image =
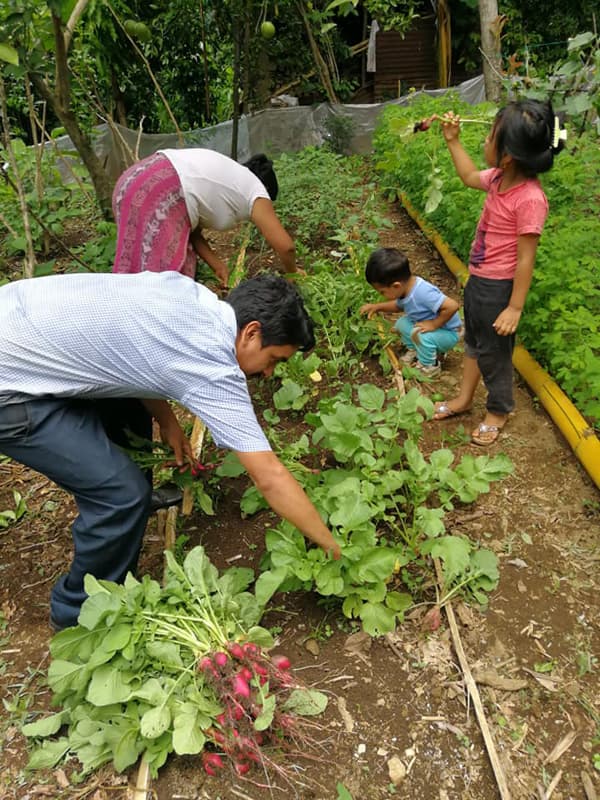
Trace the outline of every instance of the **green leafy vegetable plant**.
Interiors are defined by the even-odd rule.
[[[313,444],[332,455],[339,466],[314,472],[306,469],[299,479],[343,548],[341,560],[332,561],[319,549],[309,548],[304,537],[287,522],[266,533],[266,554],[256,586],[256,595],[264,605],[277,590],[312,589],[324,596],[341,598],[343,614],[360,619],[365,630],[374,636],[392,630],[414,599],[405,589],[408,584],[415,585],[413,570],[431,571],[426,562],[428,555],[441,559],[447,590],[468,592],[481,603],[498,582],[497,557],[461,536],[445,535],[444,514],[458,503],[470,503],[489,489],[490,483],[507,475],[512,467],[506,456],[464,456],[456,465],[453,452],[445,448],[425,457],[416,444],[424,419],[432,415],[433,404],[415,389],[400,398],[395,391],[385,391],[367,383],[358,388],[355,396],[348,392],[320,401],[318,413],[309,413],[305,420],[314,427]]]
[[[199,546],[190,551],[182,565],[167,551],[167,579],[164,588],[146,575],[141,582],[129,575],[123,586],[86,576],[85,587],[88,597],[81,609],[79,624],[56,634],[52,640],[48,680],[58,712],[24,725],[22,733],[41,742],[31,755],[28,768],[52,767],[70,755],[79,758],[84,775],[110,760],[120,772],[144,755],[154,776],[171,752],[193,755],[203,752],[202,765],[211,775],[228,760],[239,775],[244,775],[254,763],[267,767],[275,763],[269,752],[283,749],[298,736],[309,747],[310,739],[298,716],[319,714],[326,707],[327,698],[318,691],[305,689],[291,674],[289,660],[269,656],[266,651],[274,645],[271,634],[259,625],[264,608],[248,588],[254,577],[252,569],[232,567],[220,575]]]

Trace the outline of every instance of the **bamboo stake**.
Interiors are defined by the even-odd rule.
[[[149,765],[144,755],[142,756],[133,793],[132,800],[147,800],[150,786],[150,772]]]
[[[501,800],[510,800],[511,796],[490,729],[487,720],[479,692],[471,671],[462,643],[451,601],[444,605],[452,637],[454,647],[467,689],[471,698],[477,719],[483,738],[499,791]],[[444,582],[441,564],[438,558],[433,558],[440,592],[443,588]]]
[[[404,396],[406,394],[404,381],[402,374],[402,368],[392,347],[388,345],[384,348],[392,366],[394,377],[400,396]],[[380,318],[377,322],[378,331],[381,338],[385,339],[385,332]],[[372,319],[377,312],[370,312],[368,315],[368,319]]]

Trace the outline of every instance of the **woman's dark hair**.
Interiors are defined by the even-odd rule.
[[[493,134],[496,150],[498,167],[503,155],[511,155],[521,172],[528,177],[533,177],[538,174],[550,170],[553,164],[554,156],[562,150],[564,144],[561,139],[555,139],[555,125],[561,126],[559,118],[554,114],[551,103],[527,99],[510,103],[500,110],[496,116],[493,128]]]
[[[230,292],[226,300],[234,309],[239,332],[252,321],[259,321],[261,328],[262,346],[279,345],[294,345],[302,351],[307,351],[313,348],[315,343],[312,320],[305,309],[302,298],[294,284],[280,276],[270,275],[261,275],[242,282]]]
[[[390,286],[396,282],[405,282],[411,277],[411,273],[408,258],[405,253],[395,248],[380,248],[371,254],[367,262],[365,272],[365,277],[368,283],[372,285]]]
[[[264,185],[272,201],[276,200],[278,193],[278,184],[272,161],[264,154],[261,153],[253,156],[246,162],[242,164],[255,174]]]

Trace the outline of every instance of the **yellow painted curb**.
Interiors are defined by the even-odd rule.
[[[538,398],[573,450],[579,460],[598,488],[600,488],[600,441],[593,430],[570,400],[546,372],[521,345],[516,345],[512,363]],[[440,236],[421,216],[404,193],[399,193],[399,198],[408,213],[436,248],[451,272],[457,276],[462,284],[466,283],[469,274],[466,266],[450,249],[446,242]]]

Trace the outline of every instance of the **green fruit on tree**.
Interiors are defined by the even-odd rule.
[[[130,19],[126,19],[123,26],[128,35],[141,42],[147,42],[151,40],[152,36],[151,31],[145,23]]]
[[[260,30],[261,36],[266,39],[270,39],[274,37],[276,30],[274,25],[270,20],[265,20],[261,25]]]
[[[147,42],[151,40],[152,36],[151,32],[146,24],[142,22],[138,22],[136,26],[136,35],[138,40],[142,42]]]

